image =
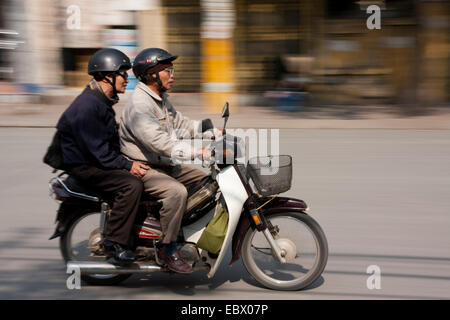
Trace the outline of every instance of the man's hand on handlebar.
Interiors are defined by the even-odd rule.
[[[196,156],[203,160],[209,160],[211,158],[212,154],[212,153],[211,149],[207,148],[202,148],[198,150],[197,151]]]
[[[220,129],[215,128],[214,130],[214,134],[216,139],[221,137],[221,135],[222,137],[224,133],[224,129],[222,128],[218,128]]]

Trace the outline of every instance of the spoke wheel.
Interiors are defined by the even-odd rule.
[[[328,247],[326,238],[324,233],[316,221],[309,216],[303,213],[293,212],[284,212],[282,213],[276,213],[266,216],[273,227],[275,235],[274,239],[281,251],[287,263],[281,263],[276,259],[268,242],[263,233],[250,228],[244,238],[242,249],[242,258],[247,271],[260,283],[269,288],[277,290],[299,290],[308,286],[318,279],[322,273],[326,265],[328,256]]]

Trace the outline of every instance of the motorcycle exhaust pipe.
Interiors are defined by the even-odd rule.
[[[80,273],[84,275],[87,274],[126,274],[135,273],[146,274],[156,272],[165,272],[169,271],[169,270],[161,266],[149,263],[141,262],[134,262],[130,264],[122,265],[115,264],[107,262],[83,261],[69,261],[67,264],[67,270],[80,270]],[[198,266],[194,267],[194,271],[203,270],[208,270],[211,268],[208,266]]]

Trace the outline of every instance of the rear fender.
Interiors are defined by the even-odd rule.
[[[301,212],[306,214],[305,211],[308,208],[306,204],[303,200],[281,197],[263,197],[256,200],[256,204],[258,207],[264,205],[259,211],[259,214],[265,216],[273,213],[284,212]],[[244,212],[242,213],[234,234],[232,244],[232,258],[230,262],[230,265],[240,259],[243,240],[249,228],[256,229],[256,225],[251,216],[250,212],[249,203],[249,199],[244,206]]]
[[[80,216],[88,210],[94,212],[101,212],[101,204],[89,201],[71,201],[67,200],[61,204],[57,212],[56,221],[57,224],[53,235],[48,239],[51,240],[61,236],[66,232],[68,224],[76,217]]]

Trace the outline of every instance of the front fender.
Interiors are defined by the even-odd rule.
[[[275,197],[260,210],[261,214],[265,215],[277,212],[284,212],[288,211],[303,212],[308,208],[307,204],[302,200],[292,198],[282,197]],[[270,200],[270,197],[265,197],[264,200],[257,201],[262,204],[261,205],[265,202]]]
[[[306,213],[304,212],[308,207],[304,201],[298,199],[282,197],[263,197],[257,199],[256,202],[257,207],[264,205],[259,212],[262,215],[268,215],[273,213],[286,212],[293,212],[291,211]],[[248,201],[244,205],[244,211],[242,213],[234,234],[233,233],[232,250],[232,258],[230,262],[230,265],[240,259],[243,240],[249,228],[255,229],[256,226],[251,217]]]

